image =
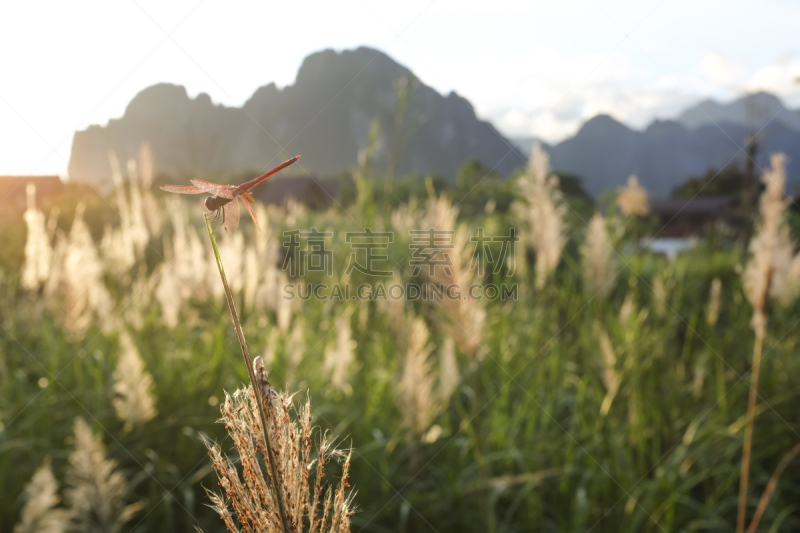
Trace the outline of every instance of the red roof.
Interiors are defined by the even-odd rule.
[[[65,185],[58,176],[0,176],[0,213],[17,218],[27,207],[27,183],[35,184],[37,205],[41,199],[62,194]]]

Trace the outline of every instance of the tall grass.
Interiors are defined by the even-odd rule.
[[[219,238],[243,332],[254,351],[271,354],[269,379],[276,390],[309,391],[311,425],[354,444],[346,481],[358,489],[358,509],[350,520],[352,531],[729,531],[736,527],[743,437],[750,418],[748,378],[754,346],[753,309],[740,275],[749,258],[737,248],[701,247],[670,262],[609,238],[618,260],[605,295],[590,287],[584,229],[564,219],[567,241],[543,285],[535,269],[521,269],[521,257],[536,263],[536,251],[517,248],[518,269],[486,270],[482,282],[519,284],[518,301],[481,300],[468,312],[430,302],[337,302],[312,300],[283,303],[281,288],[287,280],[282,269],[282,231],[314,227],[335,232],[329,243],[337,281],[351,256],[343,232],[361,230],[350,215],[360,213],[353,205],[313,211],[294,205],[264,210],[267,232],[244,227],[240,239]],[[122,529],[136,531],[219,530],[223,524],[204,493],[218,484],[204,443],[216,441],[238,469],[243,460],[217,419],[227,391],[246,390],[248,371],[230,352],[238,349],[219,278],[195,204],[169,203],[153,194],[154,211],[162,214],[160,231],[149,226],[147,243],[127,268],[104,236],[137,231],[137,223],[98,216],[105,203],[85,197],[83,211],[65,203],[59,215],[39,206],[46,220],[29,234],[46,239],[53,256],[46,279],[30,274],[24,287],[26,226],[23,221],[3,228],[0,319],[0,487],[0,523],[24,524],[28,485],[49,456],[55,484],[48,510],[69,510],[70,456],[76,451],[75,417],[86,420],[104,455],[124,480],[114,492],[114,509],[132,508]],[[759,512],[762,530],[791,531],[799,528],[800,471],[796,462],[781,462],[798,441],[800,389],[796,300],[767,307],[749,467],[748,516]],[[374,217],[373,231],[398,231],[387,252],[396,281],[410,282],[408,234],[442,196],[438,193],[414,204],[378,210],[366,194],[360,201]],[[131,354],[127,334],[153,384],[123,390],[148,390],[153,402],[147,416],[120,417],[113,400],[138,396],[120,392],[120,361]],[[453,218],[450,227],[507,236],[509,227],[526,227],[519,211],[497,211]],[[121,186],[129,210],[147,210],[147,188],[140,178]],[[333,460],[324,474],[338,489],[344,467]],[[771,498],[760,508],[759,498],[769,486]],[[467,340],[480,337],[478,357]],[[353,272],[351,285],[371,280]],[[312,272],[305,281],[332,281]],[[481,314],[480,328],[464,326]],[[345,370],[334,378],[337,360]],[[451,207],[460,200],[448,191]]]
[[[772,166],[763,176],[765,190],[760,199],[760,218],[756,227],[756,232],[750,243],[751,258],[743,274],[744,290],[753,307],[752,325],[755,335],[742,458],[737,523],[737,533],[743,532],[745,528],[750,464],[753,447],[753,436],[757,406],[759,399],[758,390],[767,324],[767,300],[771,295],[784,305],[790,303],[796,294],[797,280],[789,272],[794,269],[796,245],[791,238],[785,219],[785,212],[789,202],[784,191],[785,183],[784,156],[779,154],[772,157]]]
[[[273,390],[270,385],[260,358],[251,363],[248,348],[227,278],[211,224],[209,215],[205,213],[204,218],[209,238],[212,245],[226,299],[248,373],[256,406],[253,410],[258,413],[258,424],[251,423],[248,439],[255,439],[262,451],[266,450],[266,461],[271,477],[273,500],[269,506],[272,512],[268,515],[260,516],[244,511],[244,507],[234,505],[241,522],[246,528],[249,520],[256,526],[266,520],[265,526],[273,522],[274,515],[278,514],[280,527],[275,527],[274,523],[272,529],[286,533],[290,532],[283,489],[283,478],[276,475],[279,467],[268,429],[267,414],[269,408],[267,404]],[[264,441],[259,440],[260,435],[251,431],[260,426]],[[261,470],[256,460],[247,470],[252,471],[255,466],[260,474]],[[261,493],[265,499],[268,493],[265,488]],[[215,461],[219,473],[222,466]],[[226,520],[226,524],[234,533],[237,528],[231,529]],[[227,487],[229,497],[233,492]],[[235,422],[229,418],[229,424]]]

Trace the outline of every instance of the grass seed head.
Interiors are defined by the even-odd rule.
[[[142,358],[128,332],[122,332],[120,338],[121,351],[116,369],[114,373],[114,391],[116,395],[113,404],[118,417],[125,423],[123,431],[128,432],[135,426],[141,425],[154,418],[157,413],[155,403],[153,378],[146,370]]]
[[[637,176],[631,175],[628,179],[626,186],[618,189],[617,205],[624,216],[646,216],[650,211],[650,206],[647,192],[640,186]]]
[[[50,273],[51,264],[53,257],[53,250],[46,226],[45,214],[37,209],[35,204],[36,188],[33,183],[28,183],[26,187],[28,206],[24,214],[24,219],[26,223],[28,232],[25,247],[25,261],[22,272],[21,283],[22,287],[31,291],[37,291],[46,281]]]
[[[536,143],[533,148],[526,173],[518,179],[518,186],[524,201],[515,205],[515,210],[528,230],[528,242],[535,252],[536,287],[542,290],[548,277],[558,266],[563,249],[567,241],[566,224],[566,210],[560,190],[558,178],[550,173],[548,154],[543,150],[540,144]]]
[[[66,510],[57,507],[60,502],[60,498],[58,494],[58,484],[52,470],[49,456],[34,474],[24,491],[26,501],[21,512],[20,522],[14,527],[14,533],[63,533],[69,525],[69,515]]]
[[[275,486],[281,491],[285,503],[290,531],[328,532],[349,530],[354,492],[348,489],[350,452],[335,449],[326,434],[321,436],[316,455],[312,449],[311,407],[308,401],[300,408],[296,408],[291,397],[274,391],[269,384],[267,373],[262,360],[258,357],[253,361],[256,379],[266,399],[267,427],[276,462],[275,467],[277,478],[273,483],[268,467],[262,466],[259,456],[265,461],[263,429],[260,424],[255,396],[250,387],[226,396],[220,422],[224,423],[238,451],[240,468],[223,454],[219,445],[207,440],[206,444],[225,495],[208,492],[211,504],[230,532],[281,533],[281,528]],[[326,466],[332,459],[342,463],[342,477],[337,489],[325,481]]]
[[[599,212],[594,214],[587,227],[584,243],[581,249],[584,284],[593,293],[605,297],[613,287],[612,282],[616,272],[616,255],[607,230],[605,220]]]
[[[722,283],[719,277],[715,277],[712,281],[709,293],[709,298],[706,315],[706,320],[709,325],[713,326],[716,324],[719,317]]]
[[[354,309],[350,308],[343,311],[339,316],[334,319],[334,324],[336,328],[336,339],[334,344],[327,347],[325,351],[324,362],[325,371],[329,373],[331,385],[338,390],[347,390],[349,387],[349,377],[350,367],[354,359],[354,352],[357,345],[356,341],[352,339],[352,335],[350,319]]]
[[[785,213],[789,202],[784,191],[786,178],[784,166],[785,158],[784,154],[774,154],[771,158],[771,168],[765,172],[762,178],[765,188],[759,199],[759,219],[756,224],[755,232],[750,242],[749,249],[751,256],[742,276],[745,293],[755,309],[754,324],[764,317],[768,295],[792,294],[798,281],[790,279],[788,274],[793,270],[794,248],[785,219]]]
[[[94,434],[83,418],[76,418],[74,429],[75,448],[69,459],[70,466],[67,475],[66,500],[69,506],[74,526],[77,530],[91,532],[119,532],[122,527],[140,508],[140,504],[123,505],[123,498],[128,484],[115,461],[108,458],[100,437]]]

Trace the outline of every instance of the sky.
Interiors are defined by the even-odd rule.
[[[280,87],[292,84],[304,56],[328,48],[339,50],[365,45],[383,51],[409,68],[425,83],[444,93],[454,91],[470,100],[481,118],[491,121],[502,133],[514,137],[534,136],[554,143],[575,133],[585,120],[605,112],[633,127],[642,128],[656,118],[674,118],[685,108],[707,97],[726,102],[748,91],[767,90],[783,98],[788,108],[800,109],[800,1],[639,0],[632,1],[576,0],[471,2],[466,0],[294,2],[104,0],[34,1],[0,3],[0,174],[34,175],[66,173],[73,132],[123,115],[126,105],[141,89],[161,81],[184,85],[191,96],[207,92],[215,103],[240,107],[258,87],[274,81]]]

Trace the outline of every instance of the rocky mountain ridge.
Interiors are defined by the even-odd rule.
[[[259,172],[297,153],[304,158],[291,170],[314,175],[335,175],[357,167],[359,151],[367,145],[372,121],[380,121],[374,164],[377,171],[388,169],[396,173],[436,174],[450,179],[465,160],[476,157],[485,165],[507,175],[526,160],[490,123],[478,119],[470,102],[454,93],[442,95],[417,80],[409,70],[381,52],[364,47],[340,52],[327,50],[309,55],[300,67],[295,83],[280,90],[273,83],[260,87],[241,108],[215,105],[206,93],[190,99],[184,86],[160,84],[145,88],[131,101],[122,117],[110,120],[106,126],[94,125],[75,133],[69,165],[70,178],[102,183],[111,176],[107,152],[113,149],[121,160],[137,155],[141,142],[150,142],[158,172],[173,174],[206,174],[247,171]]]

